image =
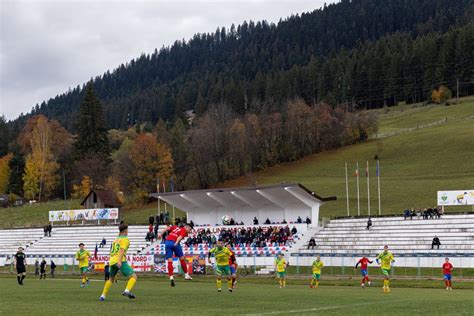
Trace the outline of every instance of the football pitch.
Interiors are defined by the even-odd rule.
[[[177,286],[172,289],[164,279],[139,279],[133,291],[137,297],[134,301],[120,295],[126,283],[121,280],[113,286],[105,302],[98,301],[103,285],[102,281],[92,280],[91,285],[85,288],[80,288],[80,281],[76,279],[49,279],[41,281],[30,277],[26,279],[24,287],[17,285],[15,277],[0,278],[0,315],[131,315],[313,315],[317,314],[328,315],[474,315],[474,290],[463,289],[448,291],[442,288],[437,289],[421,288],[405,288],[397,287],[397,281],[393,281],[391,293],[383,293],[380,284],[365,289],[355,286],[332,286],[323,284],[317,289],[310,289],[308,285],[294,284],[289,280],[286,288],[280,290],[276,281],[271,279],[264,280],[240,279],[233,293],[228,293],[223,285],[223,292],[218,293],[214,283],[209,280],[185,282],[181,278],[177,279]]]

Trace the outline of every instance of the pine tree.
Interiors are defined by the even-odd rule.
[[[79,116],[77,122],[77,139],[74,145],[76,158],[78,160],[90,156],[98,156],[103,159],[109,161],[110,157],[110,148],[105,123],[102,106],[95,93],[92,82],[89,82],[86,88],[85,96],[80,106]]]

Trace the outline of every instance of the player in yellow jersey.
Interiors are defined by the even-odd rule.
[[[223,243],[220,239],[214,248],[210,249],[208,255],[208,263],[212,265],[211,256],[214,255],[216,263],[216,267],[217,279],[216,283],[218,292],[221,292],[222,280],[222,275],[226,275],[227,277],[228,288],[229,292],[233,292],[233,286],[229,261],[233,253],[226,247],[224,247]]]
[[[321,260],[320,256],[317,256],[316,260],[312,262],[312,269],[313,277],[311,281],[310,288],[318,288],[320,280],[321,274],[321,270],[324,266],[324,264]]]
[[[89,285],[89,280],[87,276],[87,274],[89,267],[89,259],[90,255],[89,251],[84,248],[84,244],[80,242],[79,246],[79,250],[76,253],[76,257],[75,257],[78,262],[79,269],[82,275],[82,280],[81,287],[85,287],[85,286]]]
[[[110,278],[105,283],[104,288],[99,300],[104,301],[108,292],[110,288],[114,282],[116,276],[119,271],[126,277],[129,277],[125,291],[121,294],[133,300],[136,296],[130,292],[137,281],[137,275],[127,262],[127,251],[129,247],[130,242],[127,236],[128,234],[128,224],[122,224],[118,227],[120,232],[118,237],[114,241],[111,246],[109,264],[109,270]]]
[[[386,244],[384,247],[384,251],[377,256],[376,259],[377,263],[381,263],[381,269],[382,273],[384,276],[384,280],[383,291],[387,293],[391,291],[389,286],[390,280],[390,275],[391,265],[394,261],[394,257],[392,253],[388,251],[388,247]],[[378,261],[380,260],[381,262]]]
[[[275,261],[275,269],[277,273],[277,276],[279,280],[279,284],[280,288],[286,287],[286,269],[288,265],[288,264],[281,253],[279,253]]]

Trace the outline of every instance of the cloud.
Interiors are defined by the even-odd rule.
[[[217,27],[241,24],[244,20],[265,20],[275,22],[290,15],[314,10],[322,6],[324,1],[295,0],[199,1],[131,1],[123,2],[107,0],[99,1],[21,1],[7,0],[0,3],[0,114],[4,114],[8,119],[13,119],[21,113],[28,113],[34,105],[62,93],[75,86],[131,60],[143,53],[151,53],[156,48],[172,44],[175,40],[188,39],[196,33],[214,32]]]

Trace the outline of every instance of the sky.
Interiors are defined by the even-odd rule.
[[[169,45],[178,39],[190,39],[194,33],[214,32],[218,27],[242,24],[244,20],[278,22],[280,18],[320,8],[325,2],[330,3],[335,1],[313,0],[210,0],[206,1],[192,0],[181,1],[147,0],[142,1],[90,0],[73,1],[63,0],[0,0],[0,115],[4,115],[9,120],[14,119],[22,113],[28,113],[36,104],[62,93],[90,79],[129,61],[143,53],[152,53],[154,49]]]

